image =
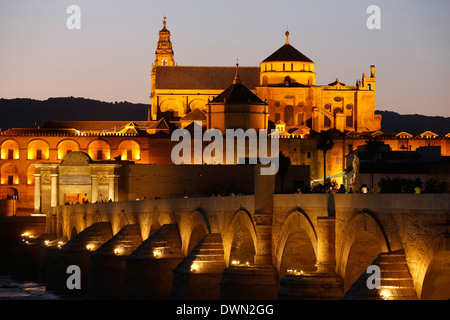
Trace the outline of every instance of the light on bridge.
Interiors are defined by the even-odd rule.
[[[380,292],[380,297],[384,300],[391,300],[392,296],[392,294],[390,290],[388,289],[382,289]]]
[[[296,270],[292,269],[288,269],[287,271],[286,269],[286,273],[290,275],[297,275],[295,276],[303,275],[303,270],[297,271],[299,270],[294,269]]]

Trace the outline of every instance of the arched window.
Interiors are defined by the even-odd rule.
[[[286,125],[292,125],[293,123],[293,106],[291,105],[287,105],[285,108],[285,121]]]
[[[136,141],[132,140],[124,140],[119,146],[119,153],[120,155],[122,160],[140,160],[140,147],[138,143]]]
[[[43,140],[34,140],[28,144],[27,153],[27,159],[30,160],[48,160],[49,158],[49,146],[47,142]]]
[[[109,160],[110,158],[110,146],[106,141],[100,140],[94,140],[89,144],[88,151],[89,156],[94,160]]]
[[[79,151],[79,146],[77,142],[73,140],[64,140],[59,143],[57,148],[58,150],[58,160],[62,160],[66,155],[73,151]]]
[[[9,160],[15,159],[19,159],[19,146],[17,142],[13,140],[5,140],[1,145],[1,159],[11,159]]]
[[[19,172],[18,168],[15,164],[11,163],[5,163],[1,168],[0,172],[1,178],[0,176],[0,181],[2,185],[18,185],[19,183]]]
[[[33,165],[29,165],[27,169],[27,184],[30,185],[34,185],[35,179],[34,175],[35,171],[35,167]]]

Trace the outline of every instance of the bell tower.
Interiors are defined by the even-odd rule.
[[[171,42],[170,37],[170,31],[166,27],[166,17],[164,17],[163,24],[163,29],[159,33],[159,40],[157,45],[156,54],[155,66],[174,66],[175,62],[174,61],[174,53]]]

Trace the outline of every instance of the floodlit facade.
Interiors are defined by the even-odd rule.
[[[429,130],[419,135],[413,135],[407,132],[389,133],[381,131],[381,116],[375,113],[375,93],[376,85],[375,66],[371,66],[367,77],[365,73],[352,85],[345,85],[338,80],[326,85],[316,84],[315,62],[291,45],[287,31],[284,44],[256,66],[178,66],[175,61],[171,34],[164,19],[163,28],[160,32],[151,73],[151,104],[146,121],[127,119],[121,121],[45,121],[40,128],[12,128],[0,133],[0,199],[17,199],[17,213],[26,215],[43,206],[35,201],[36,182],[44,188],[51,187],[52,179],[37,178],[36,168],[42,163],[59,165],[70,152],[81,151],[95,162],[129,161],[135,164],[172,164],[171,152],[176,142],[171,141],[171,134],[175,129],[184,128],[192,133],[194,122],[202,121],[203,130],[214,128],[224,131],[228,129],[267,129],[271,137],[279,138],[279,150],[289,157],[292,165],[308,166],[310,177],[293,182],[286,190],[308,187],[315,183],[323,182],[323,154],[317,147],[318,132],[331,129],[334,133],[334,146],[327,154],[326,170],[327,176],[344,184],[348,167],[346,156],[370,140],[382,140],[392,151],[415,150],[420,147],[436,146],[440,148],[442,156],[450,156],[450,133],[442,137]],[[68,199],[58,199],[59,203]]]

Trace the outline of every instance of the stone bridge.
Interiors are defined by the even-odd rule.
[[[57,291],[66,291],[67,269],[68,265],[78,265],[81,270],[82,287],[80,291],[93,298],[162,299],[450,299],[450,253],[449,220],[450,194],[272,194],[269,178],[260,178],[253,195],[218,197],[166,199],[71,205],[52,207],[47,214],[46,233],[57,236],[46,248],[41,271],[47,286]],[[371,264],[379,267],[379,287],[369,288],[368,283],[376,284],[371,272],[366,271]]]

